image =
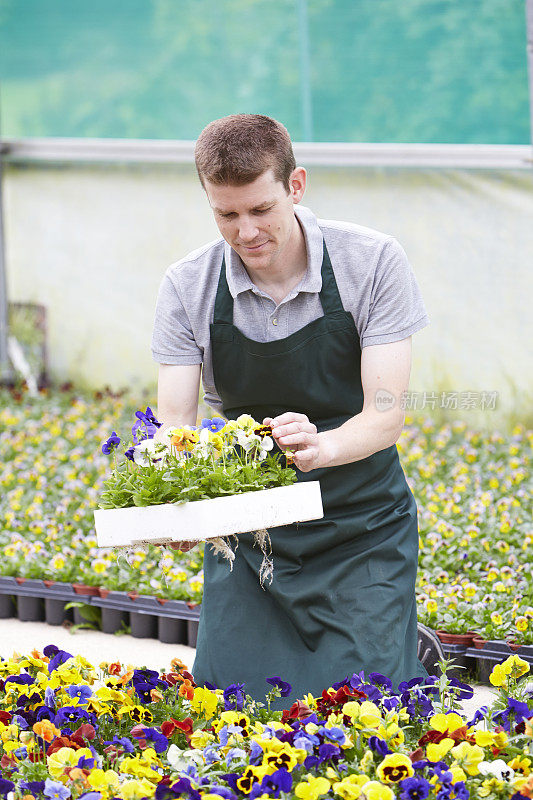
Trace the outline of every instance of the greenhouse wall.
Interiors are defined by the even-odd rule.
[[[49,369],[53,380],[71,380],[90,387],[155,387],[158,366],[151,360],[150,343],[157,288],[168,265],[219,235],[192,164],[60,165],[8,164],[5,170],[4,199],[9,300],[42,303],[47,307]],[[304,202],[321,217],[345,219],[395,235],[405,248],[422,290],[432,324],[413,338],[412,393],[419,393],[418,407],[436,405],[432,394],[459,392],[459,403],[483,405],[480,393],[498,393],[496,404],[489,400],[486,414],[530,412],[532,395],[530,299],[533,295],[532,272],[527,254],[533,252],[533,175],[527,170],[423,169],[386,167],[312,166]]]

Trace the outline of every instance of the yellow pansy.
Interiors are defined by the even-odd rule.
[[[359,797],[363,786],[369,782],[369,778],[365,775],[353,774],[348,776],[341,781],[333,783],[333,792],[345,800],[354,800]]]
[[[400,728],[396,720],[387,721],[385,726],[381,724],[377,729],[377,735],[389,743],[396,745],[399,745],[403,743],[405,738],[404,732]]]
[[[362,773],[368,773],[370,765],[372,765],[374,761],[373,751],[369,749],[365,753],[362,758],[360,762],[360,769]]]
[[[513,654],[504,661],[502,665],[507,673],[516,679],[529,672],[530,666],[526,661],[522,659],[517,655]]]
[[[452,783],[455,783],[459,781],[463,781],[467,780],[467,776],[462,768],[456,764],[452,764],[449,768],[449,770],[452,774]]]
[[[503,687],[507,686],[508,680],[508,674],[502,664],[496,664],[493,669],[489,676],[489,680],[491,684],[497,687]]]
[[[212,793],[206,792],[208,793],[202,793],[201,798],[202,796],[202,800],[220,800],[220,795]],[[263,798],[267,798],[270,796],[266,794],[264,794],[259,797]]]
[[[20,743],[17,741],[6,741],[3,745],[3,750],[8,754],[20,748]]]
[[[66,783],[67,777],[64,772],[65,768],[71,768],[76,766],[80,758],[92,758],[93,754],[89,748],[82,748],[75,750],[68,747],[63,747],[58,750],[47,757],[47,764],[49,773],[55,779]]]
[[[476,744],[482,747],[492,746],[494,744],[495,736],[495,732],[480,729],[476,729],[473,734]]]
[[[358,727],[362,726],[368,728],[377,729],[383,721],[380,711],[377,705],[369,701],[364,701],[359,705]]]
[[[246,794],[250,793],[255,783],[260,782],[267,773],[268,772],[267,768],[260,766],[248,766],[244,771],[241,777],[237,779],[236,784],[240,791]]]
[[[146,797],[151,797],[155,795],[156,785],[145,779],[140,780],[130,780],[121,784],[116,791],[115,796],[122,798],[122,800],[141,800]]]
[[[504,787],[504,783],[495,777],[490,778],[486,779],[482,782],[481,786],[477,787],[477,795],[482,798],[487,797],[490,793],[499,794],[500,790]]]
[[[394,783],[414,775],[414,771],[410,758],[406,755],[398,753],[392,753],[386,755],[376,771],[380,780],[386,783]]]
[[[459,764],[461,766],[462,766],[469,775],[475,775],[479,773],[478,765],[484,758],[484,754],[482,748],[477,745],[472,745],[465,741],[464,741],[452,748],[451,753]]]
[[[199,729],[199,730],[194,731],[190,738],[191,747],[198,749],[202,749],[209,743],[215,740],[215,736],[208,731],[204,731]]]
[[[338,727],[343,725],[343,719],[344,715],[341,713],[336,713],[332,712],[334,713],[330,713],[324,726],[326,728]]]
[[[369,781],[364,785],[363,794],[366,800],[394,800],[395,796],[391,788],[377,781]]]
[[[308,775],[306,779],[297,784],[294,790],[297,797],[301,798],[301,800],[316,800],[327,793],[331,786],[330,781],[323,777],[315,777]]]
[[[155,757],[155,752],[152,747],[147,749],[140,755],[133,757],[127,757],[123,759],[120,765],[120,769],[121,773],[126,774],[133,775],[138,778],[144,778],[151,781],[159,782],[161,778],[161,774],[152,768],[153,759],[152,754],[147,754],[147,750],[151,750]]]
[[[191,707],[193,711],[209,720],[213,716],[218,704],[218,699],[216,695],[208,689],[199,686],[194,689],[194,695],[191,701]]]
[[[508,766],[512,768],[515,772],[519,772],[525,776],[529,776],[531,772],[530,766],[531,768],[532,759],[525,757],[517,756],[508,762]]]
[[[429,721],[431,728],[442,733],[447,732],[452,733],[465,725],[464,720],[456,713],[445,714],[439,713],[432,716]]]
[[[114,770],[110,769],[104,771],[103,769],[94,768],[91,771],[87,779],[88,783],[93,789],[106,795],[113,794],[120,783],[118,774]]]
[[[108,686],[103,686],[96,690],[95,695],[101,700],[108,703],[110,702],[114,702],[121,705],[134,705],[134,701],[125,692],[114,689]]]
[[[455,744],[454,739],[446,738],[437,743],[429,743],[426,748],[426,755],[430,762],[434,763],[443,760],[444,756],[448,753]]]
[[[282,742],[276,738],[266,742],[267,746],[264,753],[262,765],[268,768],[269,773],[272,774],[278,769],[285,769],[290,773],[298,763],[298,756],[296,750],[291,745],[286,742]]]

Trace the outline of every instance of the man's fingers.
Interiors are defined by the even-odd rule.
[[[183,552],[187,552],[199,543],[196,541],[181,541],[179,542],[171,542],[163,544],[158,543],[156,546],[163,547],[168,547],[174,550],[182,550]]]
[[[309,421],[307,416],[303,414],[295,412],[286,412],[270,420],[276,426],[292,422],[307,422]]]
[[[278,439],[278,443],[284,447],[288,447],[290,448],[296,445],[311,445],[316,443],[316,434],[307,432],[306,431],[288,435],[284,435]]]

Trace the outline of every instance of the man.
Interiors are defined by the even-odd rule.
[[[235,115],[211,122],[200,135],[194,152],[198,173],[222,237],[185,257],[167,270],[159,291],[152,344],[153,358],[160,363],[158,395],[159,440],[169,426],[195,424],[201,369],[207,404],[230,419],[246,412],[270,426],[279,448],[294,448],[299,480],[320,480],[325,519],[270,530],[274,564],[273,584],[262,589],[257,576],[262,554],[253,548],[250,536],[240,536],[233,571],[206,546],[204,561],[205,586],[194,673],[195,680],[222,686],[243,681],[249,694],[261,699],[269,688],[264,679],[278,674],[293,685],[293,698],[317,692],[359,670],[383,673],[397,686],[400,681],[428,674],[417,658],[417,626],[414,588],[418,547],[417,508],[400,465],[395,444],[405,422],[400,399],[408,387],[411,359],[411,335],[429,323],[416,281],[401,247],[392,237],[354,224],[318,220],[310,210],[299,206],[306,187],[306,171],[295,163],[289,136],[282,124],[262,115]]]

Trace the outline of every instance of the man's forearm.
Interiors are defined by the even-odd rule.
[[[337,466],[361,460],[394,444],[400,436],[404,422],[404,413],[399,409],[390,409],[382,413],[372,408],[368,408],[350,419],[338,428],[318,434],[320,449],[324,456],[324,461],[319,466]]]

